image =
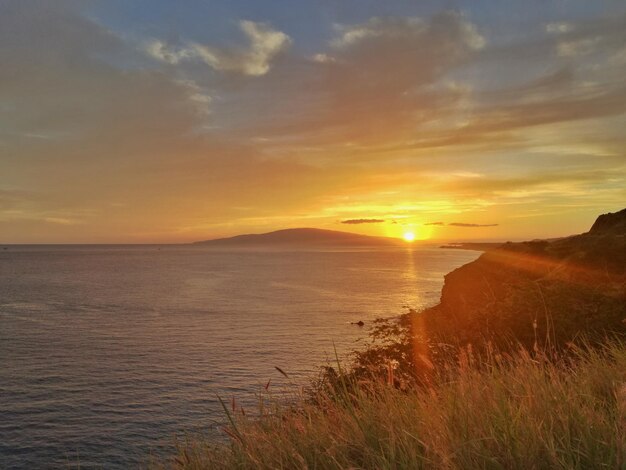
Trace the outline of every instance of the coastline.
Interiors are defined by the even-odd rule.
[[[295,401],[286,403],[272,399],[271,393],[261,393],[259,414],[252,417],[224,404],[224,412],[229,420],[227,445],[193,440],[180,444],[178,454],[166,463],[159,462],[153,467],[185,469],[366,468],[480,469],[497,464],[505,468],[594,468],[601,464],[611,469],[621,466],[626,431],[620,424],[626,409],[626,292],[625,237],[608,233],[589,233],[560,240],[511,243],[492,249],[446,275],[439,304],[420,312],[414,311],[377,323],[372,334],[377,341],[357,354],[351,369],[327,367],[322,377],[307,394],[296,395]]]
[[[453,249],[464,250],[479,251],[484,252],[492,250],[497,249],[507,242],[461,242],[459,243],[451,243],[439,246],[439,248],[444,249]]]
[[[478,469],[497,463],[505,468],[529,468],[539,463],[548,468],[593,468],[600,462],[608,467],[619,467],[625,430],[617,424],[626,409],[626,395],[622,385],[626,382],[626,263],[626,238],[610,229],[552,241],[511,243],[486,251],[476,259],[446,274],[439,304],[420,312],[412,311],[392,319],[378,321],[371,336],[377,341],[357,354],[351,369],[328,367],[309,393],[286,405],[267,397],[270,411],[251,418],[223,405],[230,424],[226,432],[230,437],[229,445],[210,444],[191,440],[180,447],[173,468],[353,468],[376,469],[380,467]],[[571,437],[566,443],[560,438],[565,434]]]

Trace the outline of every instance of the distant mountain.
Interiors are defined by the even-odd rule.
[[[294,228],[259,234],[249,234],[196,242],[195,244],[218,247],[335,247],[347,247],[396,246],[405,245],[403,241],[393,238],[368,236],[347,232],[310,228]]]

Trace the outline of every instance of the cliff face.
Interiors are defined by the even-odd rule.
[[[452,272],[446,276],[440,305],[421,313],[425,334],[436,341],[481,344],[486,340],[505,345],[513,340],[532,347],[536,342],[562,345],[582,334],[593,339],[610,332],[626,336],[626,209],[616,213],[601,215],[590,231],[584,234],[550,242],[546,241],[505,244],[499,249],[484,253],[479,259]]]

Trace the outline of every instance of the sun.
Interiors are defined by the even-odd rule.
[[[408,242],[412,242],[414,241],[416,237],[414,233],[412,232],[405,232],[403,235],[404,240]]]

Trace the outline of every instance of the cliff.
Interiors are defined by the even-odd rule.
[[[593,340],[608,334],[626,335],[626,209],[616,213],[600,215],[588,233],[551,241],[539,241],[503,244],[500,248],[486,252],[475,261],[457,269],[446,276],[440,304],[417,315],[419,328],[415,333],[432,341],[459,344],[484,344],[486,340],[504,347],[514,341],[530,347],[543,344],[561,346],[582,335]]]

